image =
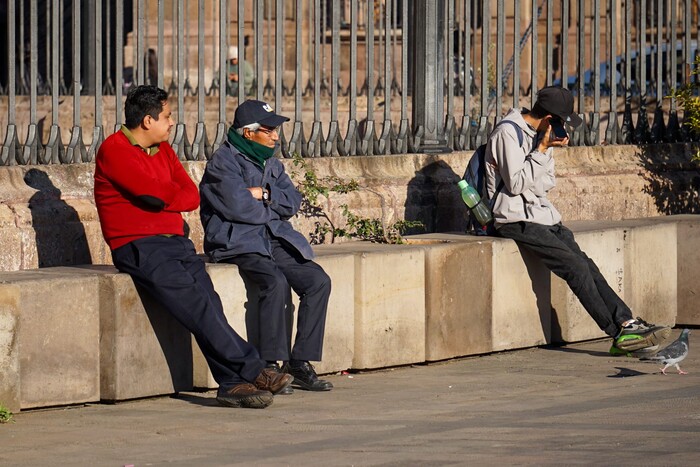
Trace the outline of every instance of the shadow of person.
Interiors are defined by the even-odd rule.
[[[86,264],[91,264],[92,260],[86,236],[85,230],[76,210],[61,199],[61,191],[51,181],[47,173],[34,167],[24,174],[24,181],[28,186],[37,190],[29,200],[28,205],[32,218],[32,226],[35,231],[35,239],[39,268],[55,266]]]
[[[423,228],[411,228],[405,234],[465,231],[467,225],[468,209],[461,199],[460,191],[457,186],[457,182],[461,179],[445,161],[437,160],[417,171],[407,186],[404,217],[406,221],[418,221],[423,224]]]

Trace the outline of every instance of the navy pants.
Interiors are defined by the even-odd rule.
[[[515,240],[517,244],[532,252],[542,260],[545,266],[558,276],[565,280],[584,308],[606,334],[612,337],[616,336],[625,321],[632,319],[632,314],[629,308],[610,287],[594,262],[578,246],[571,231],[560,223],[553,226],[549,226],[526,222],[518,222],[498,227],[498,235]]]
[[[202,259],[196,255],[194,246],[189,239],[179,236],[152,236],[133,241],[112,251],[114,265],[122,272],[129,274],[135,282],[145,290],[193,334],[208,363],[214,378],[221,387],[226,388],[244,382],[253,382],[266,364],[260,358],[255,348],[239,336],[226,321],[220,299],[213,286]]]
[[[237,265],[242,276],[257,285],[259,292],[258,312],[259,316],[259,332],[258,349],[262,359],[269,361],[286,361],[290,359],[310,361],[321,361],[328,302],[331,290],[331,279],[319,265],[302,257],[291,247],[276,239],[271,239],[273,258],[257,254],[241,254],[226,260]],[[286,329],[291,329],[291,322],[286,321],[290,315],[285,310],[290,286],[300,298],[300,305],[298,310],[297,329],[294,345],[291,349],[290,336]]]

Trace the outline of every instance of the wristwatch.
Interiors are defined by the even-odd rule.
[[[265,189],[267,188],[262,188],[262,200],[266,202],[269,201],[269,190]]]

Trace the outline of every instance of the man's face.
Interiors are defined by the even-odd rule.
[[[170,132],[174,124],[172,117],[172,112],[168,102],[165,101],[157,120],[148,115],[144,118],[143,124],[152,140],[152,144],[158,144],[168,140]]]
[[[244,136],[248,139],[262,145],[267,147],[274,148],[276,143],[279,139],[278,128],[274,128],[262,126],[258,130],[254,131],[247,129],[245,131]]]

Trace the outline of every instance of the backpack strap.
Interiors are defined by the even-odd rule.
[[[495,129],[502,124],[508,124],[514,127],[518,138],[519,146],[522,148],[524,141],[524,136],[522,128],[514,121],[502,119],[494,128]],[[492,205],[498,195],[504,187],[504,181],[501,176],[501,180],[494,193],[494,195],[490,203]]]

